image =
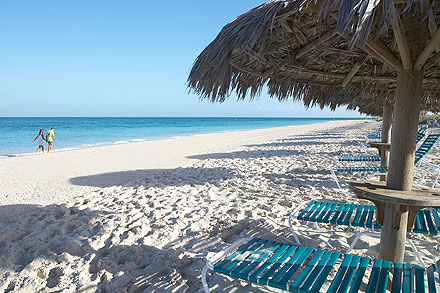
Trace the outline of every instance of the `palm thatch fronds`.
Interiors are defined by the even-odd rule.
[[[414,2],[410,0],[360,0],[354,1],[324,0],[317,3],[313,0],[272,0],[245,13],[228,23],[214,40],[197,58],[188,77],[188,87],[202,98],[215,102],[223,102],[231,93],[235,93],[239,99],[254,98],[266,87],[269,95],[282,101],[290,98],[303,101],[306,106],[318,105],[333,108],[342,105],[360,109],[355,103],[366,99],[393,99],[396,90],[397,72],[401,69],[403,57],[399,58],[400,53],[395,31],[405,29],[400,20],[402,15],[409,14],[422,7],[426,16],[422,23],[431,34],[431,39],[440,38],[440,33],[436,30],[440,12],[435,0],[429,2],[425,0]],[[436,105],[440,96],[440,62],[439,47],[429,57],[429,67],[425,66],[423,84],[425,108]],[[366,105],[381,104],[371,101],[358,105],[367,109]],[[383,15],[374,19],[374,15]]]

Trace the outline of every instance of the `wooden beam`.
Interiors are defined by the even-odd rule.
[[[374,51],[367,46],[364,46],[359,48],[363,49],[362,50],[372,57],[373,57],[384,64],[385,65],[389,64],[380,56]]]
[[[436,64],[436,63],[440,62],[440,52],[438,53],[427,60],[424,66],[424,68],[425,70],[430,68]]]
[[[291,68],[303,74],[307,74],[314,75],[322,77],[327,77],[339,79],[345,79],[346,75],[344,74],[329,72],[320,71],[308,69],[306,69],[296,66],[288,66],[288,68]],[[380,76],[369,76],[363,75],[361,76],[354,76],[353,75],[352,80],[356,80],[358,81],[362,80],[371,81],[396,82],[396,77]]]
[[[287,66],[287,69],[291,68],[297,71],[298,73],[315,75],[322,77],[328,77],[340,79],[344,79],[346,76],[345,74],[328,72],[307,69],[297,66]],[[397,81],[397,77],[390,76],[368,75],[362,75],[358,76],[354,75],[352,78],[352,82],[372,81],[393,82]],[[440,83],[440,79],[434,78],[423,78],[423,82],[438,84]]]
[[[430,14],[428,20],[428,27],[431,38],[433,37],[437,29],[437,25],[434,17],[433,14]],[[424,68],[427,69],[433,66],[435,64],[428,64],[428,62],[434,57],[432,57],[426,61]],[[435,48],[435,52],[438,53],[440,52],[440,45]],[[439,64],[440,66],[440,63]]]
[[[399,15],[397,15],[394,22],[393,29],[394,34],[395,38],[399,51],[401,59],[402,64],[404,69],[407,70],[412,68],[412,64],[411,55],[408,46],[403,28],[403,26]]]
[[[418,70],[422,69],[431,54],[438,45],[440,41],[440,29],[437,29],[437,30],[419,56],[415,64],[415,68]]]
[[[311,42],[300,49],[299,50],[296,55],[296,59],[300,58],[302,56],[315,48],[324,42],[330,39],[339,33],[338,32],[336,29],[332,29],[334,30],[329,31],[323,35],[322,35],[317,39]]]
[[[371,40],[366,43],[366,44],[369,48],[373,50],[377,55],[381,57],[382,60],[390,65],[394,68],[399,71],[403,69],[402,63],[401,63],[395,55],[394,52],[381,41],[379,40]]]
[[[261,77],[265,76],[263,72],[260,72],[250,68],[247,68],[239,64],[233,60],[230,61],[231,66],[232,66],[243,72],[253,75]]]
[[[434,17],[433,14],[430,14],[428,20],[428,27],[431,38],[432,38],[437,30],[437,25]],[[438,45],[435,50],[437,51],[435,52],[439,52],[440,47]]]
[[[354,76],[360,68],[361,68],[368,56],[369,55],[364,55],[366,56],[362,56],[360,60],[353,66],[351,70],[347,75],[341,84],[341,85],[344,89],[346,86]]]

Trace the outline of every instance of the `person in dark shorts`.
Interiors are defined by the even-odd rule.
[[[54,127],[52,127],[46,134],[46,140],[48,144],[48,150],[47,152],[49,153],[53,146],[53,143],[57,141],[56,140],[54,133]]]

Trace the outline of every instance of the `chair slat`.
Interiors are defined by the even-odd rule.
[[[310,215],[309,221],[315,221],[316,223],[318,215],[322,212],[323,208],[324,210],[325,208],[328,204],[328,202],[321,202],[321,203],[313,213],[314,214]]]
[[[424,209],[420,211],[420,212],[424,213],[426,221],[427,227],[428,225],[429,234],[433,235],[437,235],[438,233],[437,229],[436,229],[433,221],[432,216],[433,211],[432,210]]]
[[[226,266],[232,261],[233,261],[239,257],[247,251],[247,249],[251,248],[258,247],[265,243],[267,240],[263,239],[255,238],[253,239],[242,246],[233,253],[227,257],[222,261],[218,263],[214,266],[214,271],[219,272],[226,274],[223,270],[225,266]]]
[[[355,204],[352,204],[348,205],[348,208],[346,212],[342,214],[341,215],[340,220],[342,217],[342,221],[341,221],[337,224],[346,225],[350,225],[350,219],[354,211],[354,209],[358,206]]]
[[[429,292],[436,292],[435,278],[434,274],[436,271],[435,263],[427,268],[428,288]]]
[[[353,258],[353,255],[347,254],[346,254],[338,270],[338,272],[334,278],[328,290],[329,293],[332,293],[337,292],[340,286],[345,273],[348,269],[351,262]]]
[[[377,292],[376,290],[379,277],[383,261],[384,260],[376,259],[375,259],[373,263],[373,267],[371,272],[370,275],[369,281],[366,290],[366,292]]]
[[[301,292],[305,291],[310,292],[313,285],[317,279],[323,274],[323,277],[325,281],[326,275],[322,273],[327,264],[333,256],[333,255],[338,253],[336,253],[331,251],[324,251],[324,253],[317,264],[313,266],[313,270],[308,274],[305,274],[305,278],[304,281],[305,282],[299,281],[296,286],[294,281],[289,288],[290,291],[297,292],[300,288]]]
[[[290,291],[297,292],[297,290],[310,273],[311,273],[315,266],[321,258],[326,259],[325,261],[327,261],[331,254],[331,252],[322,250],[317,250],[312,258],[306,265],[302,270],[300,274],[295,278],[294,282],[290,285],[289,290]]]
[[[365,227],[366,226],[366,222],[365,224],[367,218],[369,209],[367,205],[365,205],[363,213],[362,213],[360,221],[361,227]]]
[[[301,247],[291,258],[278,272],[270,281],[269,279],[269,285],[277,288],[287,290],[287,285],[286,287],[287,282],[309,256],[316,249],[307,247]]]
[[[336,253],[333,253],[330,259],[325,266],[321,272],[321,273],[313,285],[313,286],[310,291],[315,292],[319,292],[319,288],[320,289],[327,278],[328,275],[334,267],[336,263],[336,262],[342,254],[343,253],[334,252]]]
[[[333,205],[333,203],[331,202],[327,202],[326,206],[324,208],[319,214],[319,215],[316,216],[316,221],[318,222],[322,222],[324,217],[325,217],[325,216],[329,211]]]
[[[373,223],[375,211],[375,207],[374,205],[370,205],[368,211],[368,216],[366,222],[366,228],[371,228],[373,227]]]
[[[428,234],[428,229],[426,224],[426,220],[424,214],[425,213],[418,212],[417,214],[417,218],[418,218],[420,223],[421,229],[420,233],[424,234]]]
[[[387,261],[383,261],[381,270],[379,275],[378,284],[376,290],[376,292],[383,292],[385,293],[387,289],[387,286],[390,274],[390,270],[392,263],[393,262]]]
[[[413,226],[412,230],[409,230],[416,233],[422,233],[422,229],[420,219],[418,215],[418,213],[415,218],[414,226]]]
[[[436,225],[438,233],[439,231],[440,233],[440,218],[439,213],[440,213],[439,209],[436,208],[432,210],[433,214],[434,221]]]
[[[401,291],[402,286],[403,270],[403,264],[401,263],[394,263],[394,267],[393,278],[392,284],[391,293],[400,293]]]
[[[418,266],[416,266],[415,269],[415,279],[416,291],[417,293],[421,293],[425,292],[425,282],[424,278],[425,274],[425,268]]]
[[[355,216],[354,219],[351,224],[353,226],[361,226],[360,222],[361,216],[362,215],[364,211],[365,205],[359,205],[356,210]]]
[[[301,217],[298,217],[298,219],[306,220],[307,221],[312,213],[320,206],[321,202],[319,201],[313,201],[313,205],[311,205],[309,209],[307,211],[303,211]]]
[[[323,223],[328,223],[330,222],[330,218],[333,214],[336,209],[339,205],[339,203],[334,202],[331,207],[328,212],[322,220]]]
[[[404,264],[403,267],[403,287],[402,285],[403,292],[414,292],[414,283],[413,285],[414,273],[413,266],[406,264]]]
[[[340,287],[338,291],[341,292],[346,292],[352,280],[361,259],[361,257],[359,256],[354,256],[352,259],[347,271],[341,283]]]
[[[297,218],[300,220],[302,220],[305,214],[308,213],[309,210],[315,205],[317,201],[313,200],[311,201],[310,201],[308,205],[300,212]]]
[[[362,279],[370,262],[371,262],[371,259],[367,257],[363,257],[361,260],[359,267],[357,270],[353,280],[351,288],[349,292],[350,293],[358,292],[359,289],[362,282]]]
[[[276,249],[280,247],[281,244],[271,241],[267,241],[262,247],[255,251],[251,253],[250,254],[246,259],[242,261],[240,265],[237,266],[230,270],[229,275],[235,277],[239,277],[240,272],[253,264],[256,265],[265,261]],[[246,277],[241,277],[246,279],[247,275],[246,273]]]
[[[298,247],[299,246],[287,245],[288,249],[284,253],[284,246],[277,251],[277,254],[274,254],[268,262],[262,265],[253,273],[251,277],[247,278],[251,281],[261,284],[268,284],[268,280],[272,275],[280,266],[284,264],[289,257],[291,257]],[[269,269],[267,269],[272,262],[273,264]],[[273,262],[273,261],[277,260],[274,264]],[[263,276],[261,274],[264,272]],[[278,255],[278,253],[282,253]]]
[[[330,218],[330,223],[333,224],[337,224],[337,221],[341,213],[344,209],[347,204],[345,203],[341,203],[331,219]]]

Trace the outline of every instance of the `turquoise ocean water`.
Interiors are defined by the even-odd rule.
[[[43,127],[46,133],[51,127],[55,127],[56,142],[53,151],[61,151],[106,145],[130,143],[163,138],[218,132],[268,128],[293,125],[302,125],[318,123],[336,120],[348,120],[336,118],[171,118],[164,117],[156,118],[141,117],[119,118],[114,117],[96,118],[67,118],[63,117],[51,118],[0,118],[0,158],[30,154],[38,147],[37,142],[31,142],[37,136],[39,129]]]

